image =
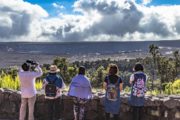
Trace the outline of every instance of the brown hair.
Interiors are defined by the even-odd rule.
[[[116,75],[119,71],[118,66],[115,64],[109,64],[109,75]]]

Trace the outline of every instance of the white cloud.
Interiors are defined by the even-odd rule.
[[[145,5],[149,4],[153,1],[151,0],[142,0],[142,4]]]
[[[47,12],[37,5],[33,5],[29,3],[25,2],[21,0],[0,0],[0,17],[1,15],[0,22],[0,40],[15,40],[16,38],[19,40],[21,39],[18,39],[24,36],[28,38],[34,31],[31,30],[32,25],[35,21],[39,21],[41,18],[46,17],[48,16]],[[36,27],[38,25],[37,23]]]
[[[17,41],[15,40],[24,41],[110,41],[143,40],[149,40],[172,39],[178,39],[180,36],[180,6],[144,6],[145,4],[149,4],[152,0],[144,0],[144,5],[140,5],[135,2],[135,0],[94,0],[77,0],[74,4],[74,11],[77,11],[81,14],[61,14],[55,18],[48,17],[48,13],[44,9],[37,5],[33,5],[29,3],[22,0],[0,0],[0,37],[0,41]],[[61,4],[53,3],[52,5],[56,8],[61,9],[65,9]]]
[[[66,8],[62,5],[58,3],[52,3],[52,6],[55,8],[60,9],[64,9]]]

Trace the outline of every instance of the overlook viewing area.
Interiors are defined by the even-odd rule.
[[[144,105],[142,116],[143,114],[143,120],[180,120],[180,96],[170,95],[168,96],[146,96],[145,99],[145,107]],[[20,103],[21,99],[21,96],[19,91],[15,91],[1,88],[0,91],[0,120],[18,120]],[[104,100],[104,94],[102,93],[95,93],[93,99],[89,101],[86,114],[86,120],[103,120],[105,119],[103,102]],[[68,96],[64,93],[60,101],[61,105],[61,113],[60,113],[62,120],[72,120],[73,118],[73,102],[72,98]],[[43,94],[37,94],[37,99],[35,105],[35,112],[34,112],[36,120],[46,120],[47,111],[46,106],[45,99]],[[121,97],[120,118],[122,120],[131,120],[132,110],[130,106],[128,105],[128,101],[129,95],[127,94],[122,94]]]

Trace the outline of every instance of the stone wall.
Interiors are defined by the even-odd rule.
[[[146,100],[142,115],[143,115],[143,120],[180,120],[180,96],[168,96],[164,97],[146,96]],[[19,115],[20,102],[21,100],[20,94],[18,91],[14,91],[0,88],[0,119],[17,120]],[[95,94],[93,99],[88,103],[87,115],[86,120],[104,120],[104,110],[103,105],[104,95],[102,94]],[[73,103],[71,98],[65,95],[64,94],[61,100],[60,99],[61,106],[61,110],[60,114],[63,119],[64,120],[72,120],[73,116],[73,114],[72,107]],[[35,106],[35,113],[36,120],[46,120],[47,111],[46,107],[46,103],[43,94],[38,94]],[[132,110],[132,109],[128,104],[128,95],[125,94],[121,96],[121,103],[120,116],[121,120],[131,120]]]

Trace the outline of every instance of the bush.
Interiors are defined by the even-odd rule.
[[[165,89],[164,93],[167,94],[180,94],[180,79],[178,79],[173,82],[165,83]]]
[[[20,86],[20,84],[19,80],[17,76],[14,78],[10,75],[6,75],[6,74],[2,76],[0,76],[0,87],[4,88],[8,88],[16,90],[19,90]]]
[[[160,90],[156,89],[150,91],[147,91],[146,95],[147,94],[148,95],[152,95],[156,96],[160,94],[161,93]]]
[[[131,91],[131,87],[126,86],[124,89],[125,94],[126,93],[130,93]]]
[[[9,74],[1,74],[0,79],[0,88],[6,88],[16,90],[20,90],[20,81],[18,76],[16,75],[15,77]],[[39,90],[42,88],[42,81],[40,80],[38,81],[36,81],[36,89]]]

